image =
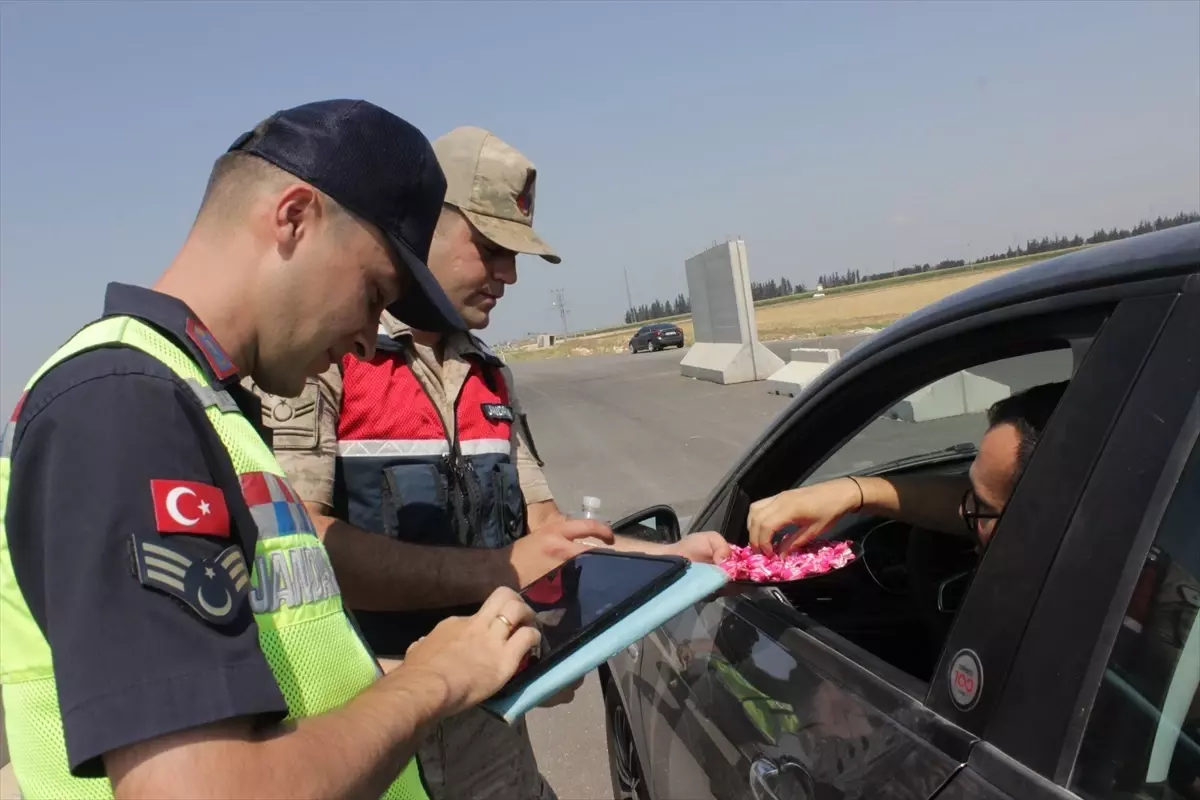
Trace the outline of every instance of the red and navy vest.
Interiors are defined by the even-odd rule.
[[[380,335],[374,359],[366,363],[348,355],[343,361],[343,396],[339,418],[334,500],[336,516],[359,528],[416,544],[503,549],[526,532],[525,506],[511,444],[511,430],[515,420],[499,359],[481,353],[468,355],[470,371],[454,401],[454,427],[447,431],[437,407],[405,360],[404,345]],[[424,612],[354,612],[368,644],[380,655],[403,655],[409,644],[425,634],[447,615],[473,613],[476,607],[464,606]]]

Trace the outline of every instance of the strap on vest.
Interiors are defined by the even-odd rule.
[[[537,450],[528,421],[526,414],[522,413],[518,417],[526,439],[531,454],[534,458],[539,468],[544,467],[545,463],[541,458]]]

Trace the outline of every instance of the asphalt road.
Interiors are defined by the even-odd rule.
[[[601,498],[603,515],[612,521],[651,505],[667,503],[683,517],[692,515],[762,429],[794,399],[768,393],[762,382],[725,386],[684,378],[678,373],[682,350],[635,355],[621,354],[514,363],[513,368],[518,394],[529,416],[537,449],[544,460],[550,485],[563,512],[578,512],[584,494]],[[602,699],[593,673],[568,706],[531,712],[528,725],[542,771],[562,800],[611,800]],[[947,444],[977,440],[987,424],[980,414],[915,424],[878,419],[826,466],[830,470],[859,468],[868,456],[878,461],[934,449],[920,446],[931,439]],[[1069,375],[1070,355],[1058,352],[1002,362],[974,371],[1018,389]],[[771,342],[766,345],[786,360],[791,346],[837,347],[845,352],[868,337],[852,336],[805,342]]]
[[[724,386],[682,377],[678,369],[683,350],[668,350],[660,353],[618,354],[514,363],[513,367],[518,393],[530,420],[537,449],[547,465],[547,475],[560,507],[568,513],[579,509],[584,494],[601,498],[605,515],[612,520],[654,504],[669,502],[681,516],[691,515],[747,446],[793,398],[768,394],[762,382]],[[825,346],[848,350],[866,337],[831,337],[804,346]],[[786,360],[789,350],[799,342],[770,342],[767,346]]]

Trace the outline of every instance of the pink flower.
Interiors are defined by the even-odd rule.
[[[732,554],[719,565],[733,580],[769,583],[795,580],[829,572],[844,567],[856,558],[849,542],[845,541],[833,543],[821,541],[812,543],[784,556],[769,557],[748,547],[732,546]]]

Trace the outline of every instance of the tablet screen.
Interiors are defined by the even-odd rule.
[[[682,569],[686,563],[610,553],[583,553],[523,589],[521,595],[534,611],[543,636],[539,654],[543,658],[573,641],[583,631],[609,611],[629,603]]]

